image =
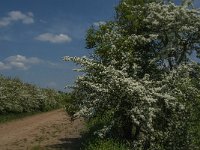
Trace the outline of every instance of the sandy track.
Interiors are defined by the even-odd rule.
[[[0,150],[39,150],[58,149],[71,150],[75,150],[79,149],[80,143],[80,132],[83,128],[83,120],[79,119],[75,120],[76,121],[71,122],[70,117],[64,111],[60,109],[61,110],[57,110],[28,117],[19,120],[15,120],[4,124],[0,124]]]

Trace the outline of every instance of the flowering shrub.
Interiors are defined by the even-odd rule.
[[[33,112],[40,111],[44,111],[52,109],[58,107],[60,103],[60,99],[59,95],[56,91],[49,89],[42,89],[30,84],[22,83],[20,80],[16,79],[6,78],[2,76],[0,76],[0,114],[14,113]]]
[[[95,133],[102,137],[106,136],[113,129],[117,129],[120,137],[138,140],[134,142],[134,148],[140,148],[144,146],[147,141],[150,147],[161,149],[160,145],[168,144],[168,149],[176,145],[178,142],[171,137],[177,138],[178,137],[185,140],[189,140],[188,136],[183,139],[185,127],[183,122],[187,120],[188,115],[182,116],[182,115],[187,113],[185,108],[187,104],[182,100],[187,101],[183,92],[177,84],[180,84],[179,80],[190,80],[189,76],[183,76],[183,79],[180,78],[180,72],[182,67],[168,75],[160,81],[150,81],[146,75],[143,79],[136,80],[125,73],[110,66],[106,67],[98,63],[84,57],[80,58],[65,57],[65,60],[72,61],[84,65],[84,71],[87,71],[85,75],[77,79],[74,91],[77,97],[81,98],[79,103],[80,111],[76,114],[87,118],[91,118],[109,111],[112,115],[111,122]],[[187,73],[186,69],[189,67],[183,66],[185,72]],[[199,91],[195,88],[192,88],[192,91]],[[187,141],[181,141],[186,145]],[[194,99],[198,104],[198,99]]]
[[[110,120],[100,129],[93,132],[101,137],[114,136],[130,142],[133,149],[140,150],[169,150],[174,149],[178,150],[189,149],[198,149],[199,135],[194,135],[194,131],[199,134],[199,119],[197,111],[200,105],[200,88],[199,86],[200,68],[198,63],[192,63],[191,58],[191,53],[196,52],[198,58],[200,44],[200,31],[200,11],[188,7],[186,0],[183,6],[177,6],[172,3],[158,2],[154,0],[145,1],[141,0],[122,0],[117,9],[117,19],[97,28],[92,27],[88,32],[86,41],[87,43],[87,48],[95,50],[92,58],[82,57],[64,57],[64,61],[73,61],[82,67],[77,71],[82,71],[86,74],[77,78],[74,88],[74,93],[77,98],[77,103],[80,109],[75,115],[80,115],[90,119],[101,115],[110,114]]]

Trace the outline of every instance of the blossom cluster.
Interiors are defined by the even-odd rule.
[[[0,114],[17,113],[29,112],[44,111],[55,108],[59,106],[59,95],[56,91],[49,89],[42,89],[30,84],[26,84],[17,79],[5,78],[7,77],[0,76]]]
[[[191,56],[196,51],[197,57],[200,52],[200,11],[189,7],[187,5],[177,6],[172,3],[161,3],[149,1],[145,2],[141,1],[136,1],[122,0],[118,9],[117,20],[108,22],[96,28],[90,29],[87,36],[87,47],[94,50],[93,60],[86,57],[64,57],[64,61],[72,61],[80,65],[84,75],[77,78],[74,88],[74,92],[76,96],[80,111],[76,113],[76,116],[83,116],[87,118],[93,118],[108,111],[111,115],[110,122],[101,129],[94,132],[101,137],[109,135],[114,129],[123,138],[131,140],[133,149],[139,150],[150,149],[154,150],[189,149],[196,149],[195,144],[191,147],[191,138],[195,132],[191,124],[199,124],[194,121],[199,119],[197,111],[200,104],[200,91],[199,84],[200,74],[199,63],[192,63]]]
[[[180,103],[170,90],[166,90],[166,86],[163,86],[163,83],[170,82],[170,79],[174,77],[172,74],[170,77],[168,76],[161,81],[156,82],[149,80],[149,76],[147,74],[142,80],[137,80],[129,76],[121,70],[117,70],[112,66],[105,66],[90,59],[73,57],[68,57],[68,56],[63,59],[69,61],[73,61],[76,63],[84,65],[84,70],[88,70],[84,76],[78,78],[76,82],[76,86],[74,88],[75,92],[81,97],[81,101],[79,107],[80,111],[75,114],[77,116],[82,116],[88,118],[94,117],[101,111],[111,111],[114,117],[120,112],[128,115],[128,116],[133,124],[133,126],[140,127],[140,143],[144,143],[149,137],[151,141],[155,141],[158,138],[164,138],[163,135],[165,135],[165,139],[169,130],[165,131],[167,132],[159,131],[155,126],[155,121],[160,118],[165,119],[169,121],[174,117],[173,115],[179,115],[184,108],[184,104]],[[98,132],[101,137],[106,135],[112,128],[119,120],[121,116],[112,119],[109,125]],[[162,114],[164,110],[162,109],[167,109],[171,111],[171,116],[168,118],[164,118],[167,116],[161,116],[158,114]],[[128,104],[128,106],[124,106],[124,104]],[[121,112],[122,108],[125,111]],[[160,135],[158,137],[158,131]],[[176,111],[179,110],[179,113]]]

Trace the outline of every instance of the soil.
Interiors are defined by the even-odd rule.
[[[72,122],[70,116],[69,116],[63,109],[56,110],[23,118],[24,119],[14,120],[0,125],[0,150],[59,150],[76,150],[80,149],[81,135],[79,134],[83,131],[84,127],[84,123],[83,119],[77,119]]]

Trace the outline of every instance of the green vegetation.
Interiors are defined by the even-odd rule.
[[[0,76],[0,114],[21,113],[41,111],[46,111],[57,108],[60,106],[60,97],[59,93],[51,89],[45,89],[39,88],[33,85],[21,82],[19,79],[13,79]]]
[[[90,143],[87,144],[87,147],[84,148],[87,150],[128,150],[128,147],[124,144],[123,143],[116,140],[110,139],[103,139],[98,138],[91,140]]]
[[[99,135],[94,132],[101,129],[105,126],[110,122],[112,117],[113,117],[109,112],[105,112],[105,114],[100,115],[94,118],[89,119],[86,123],[86,130],[81,134],[83,134],[82,141],[82,145],[81,149],[90,150],[128,150],[128,143],[125,142],[127,141],[123,141],[119,139],[116,139],[116,137],[112,136],[105,138],[99,137]]]
[[[38,145],[37,145],[33,147],[29,150],[45,150],[45,148],[42,148]]]
[[[58,92],[52,89],[48,89],[40,88],[36,86],[31,84],[25,83],[16,78],[10,78],[2,76],[0,76],[0,122],[5,122],[13,119],[20,118],[40,112],[43,112],[62,107],[69,99],[69,98],[67,94],[68,93]]]
[[[17,113],[12,113],[8,114],[0,115],[0,123],[5,123],[5,122],[17,119],[23,118],[27,116],[34,115],[38,113],[41,113],[39,112],[30,112],[28,113],[19,113],[15,114]]]
[[[190,0],[183,0],[182,5],[178,6],[168,0],[121,0],[116,10],[116,17],[114,21],[109,21],[105,24],[93,27],[88,30],[86,41],[86,48],[94,50],[90,58],[84,57],[63,57],[67,61],[73,61],[81,66],[80,71],[84,72],[83,76],[78,77],[73,93],[75,98],[74,106],[78,110],[74,115],[85,117],[88,123],[86,135],[88,140],[83,149],[91,149],[97,147],[103,149],[115,146],[120,147],[121,143],[125,144],[129,149],[140,150],[200,150],[200,116],[199,112],[200,106],[200,66],[199,62],[193,62],[193,58],[200,58],[200,11],[192,7]]]
[[[73,117],[73,115],[74,115],[77,110],[78,112],[78,107],[76,103],[76,98],[73,93],[61,93],[62,105],[63,105],[65,110],[66,110],[69,115]]]

